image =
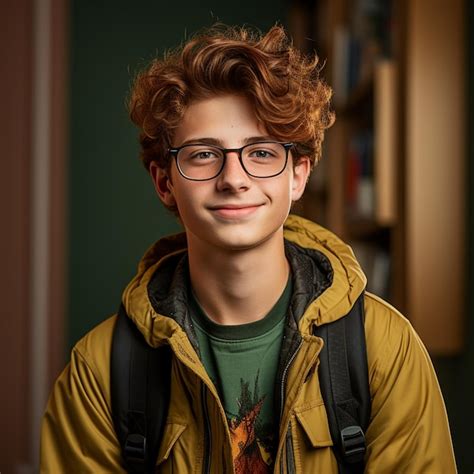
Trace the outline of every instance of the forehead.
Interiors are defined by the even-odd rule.
[[[235,95],[222,95],[197,101],[190,104],[185,111],[181,122],[174,133],[174,146],[179,146],[185,142],[211,137],[217,139],[226,146],[237,146],[245,143],[248,137],[264,136],[268,135],[264,125],[258,121],[252,103],[245,96]]]

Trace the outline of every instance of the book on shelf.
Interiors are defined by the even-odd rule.
[[[359,0],[354,3],[353,11],[350,16],[351,21],[347,24],[340,24],[335,27],[333,41],[333,61],[332,80],[334,91],[334,101],[336,106],[340,108],[345,106],[349,100],[353,92],[364,84],[372,80],[376,63],[381,58],[392,57],[392,15],[391,2],[387,0]]]
[[[359,130],[349,138],[346,171],[346,207],[349,219],[371,219],[381,226],[387,227],[395,224],[397,219],[397,164],[396,143],[397,129],[396,94],[391,90],[395,88],[392,64],[384,64],[380,74],[383,84],[377,88],[381,89],[376,105],[374,128]]]
[[[346,181],[346,206],[349,219],[355,219],[361,218],[368,219],[373,218],[374,212],[374,185],[373,162],[373,131],[369,129],[365,130],[361,130],[351,137],[349,142]]]

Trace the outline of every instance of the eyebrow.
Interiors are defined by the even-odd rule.
[[[223,141],[219,139],[211,137],[197,137],[186,140],[179,145],[182,146],[189,144],[195,144],[200,143],[219,146],[225,148]],[[275,138],[268,135],[263,135],[259,136],[247,137],[242,140],[243,145],[261,141],[275,141]]]

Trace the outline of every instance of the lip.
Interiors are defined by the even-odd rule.
[[[259,207],[261,207],[261,204],[257,204],[243,205],[241,204],[237,205],[229,204],[219,206],[214,206],[209,209],[217,215],[224,218],[239,218],[246,217],[256,212]]]

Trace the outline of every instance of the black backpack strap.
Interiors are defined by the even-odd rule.
[[[171,353],[169,345],[154,349],[147,344],[139,330],[127,315],[122,304],[118,313],[114,331],[111,356],[111,391],[112,413],[116,433],[122,449],[122,455],[129,473],[153,473],[166,419],[170,395]]]
[[[340,473],[362,473],[364,469],[364,457],[366,450],[365,433],[370,419],[371,403],[368,376],[368,369],[364,325],[364,298],[362,293],[348,315],[333,322],[316,328],[315,334],[323,339],[325,344],[320,355],[319,375],[321,390],[327,413],[331,435],[334,445],[334,450],[338,463]]]

